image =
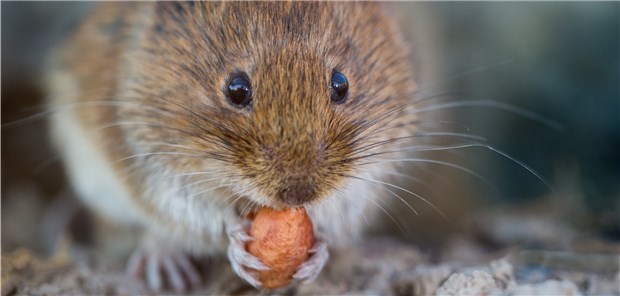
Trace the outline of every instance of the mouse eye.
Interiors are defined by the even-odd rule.
[[[252,101],[252,92],[251,85],[249,79],[246,74],[241,73],[233,75],[229,81],[226,90],[226,94],[230,102],[235,106],[241,108],[249,105]]]
[[[340,72],[333,72],[331,78],[330,87],[331,85],[332,91],[331,98],[332,102],[337,103],[343,103],[347,96],[349,84],[347,79],[345,75]]]

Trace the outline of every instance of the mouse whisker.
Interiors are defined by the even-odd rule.
[[[347,129],[341,130],[338,137],[346,140],[350,139],[359,138],[364,132],[369,130],[377,125],[378,123],[392,115],[394,115],[399,111],[405,108],[405,106],[399,106],[397,107],[388,109],[386,112],[380,113],[374,117],[370,114],[364,113],[365,117],[358,120],[360,121],[353,124],[345,125]]]
[[[428,137],[429,138],[437,137],[456,138],[461,138],[471,140],[476,140],[486,142],[485,138],[480,136],[462,133],[444,132],[435,132],[433,133],[420,133],[408,136],[398,137],[384,140],[364,145],[360,147],[356,147],[355,152],[351,155],[356,155],[381,146],[403,140]]]
[[[562,129],[562,125],[541,115],[526,109],[521,108],[516,106],[500,102],[487,100],[479,100],[475,101],[450,101],[446,103],[437,104],[409,111],[408,114],[414,114],[437,110],[464,107],[486,107],[498,109],[510,112],[517,115],[524,117],[554,129],[560,130]],[[371,126],[384,119],[398,111],[405,109],[406,106],[398,106],[390,109],[374,119],[370,120],[365,124]],[[380,126],[387,126],[373,131],[365,137],[374,135],[396,127],[400,127],[420,122],[416,120],[404,123],[398,123],[394,126],[390,126],[389,122],[397,119],[395,118]],[[367,125],[356,130],[358,132],[369,129]],[[423,99],[414,102],[410,105],[414,105],[420,103]],[[446,96],[443,94],[430,97],[432,98]],[[461,124],[464,127],[469,131],[471,129]]]
[[[472,132],[471,128],[464,124],[458,122],[448,121],[441,121],[421,120],[417,119],[401,123],[376,130],[364,137],[367,139],[373,138],[374,135],[380,134],[387,131],[411,125],[432,125],[434,126],[438,124],[455,126],[461,128],[467,132]]]
[[[167,110],[150,105],[144,105],[135,101],[142,99],[138,97],[121,97],[118,96],[114,97],[104,98],[82,102],[76,102],[64,104],[58,104],[47,107],[49,109],[22,119],[7,123],[2,125],[3,129],[24,124],[40,119],[53,114],[73,109],[103,107],[117,107],[134,108],[139,111],[146,111],[167,117],[172,117],[176,120],[182,119],[198,128],[204,129],[204,126],[197,124],[191,120],[183,119],[185,117]],[[156,123],[136,122],[114,122],[97,128],[98,131],[111,127],[122,125],[141,125],[165,129],[182,133],[194,137],[198,136],[184,130],[162,125]],[[190,109],[177,103],[173,100],[166,100],[160,97],[152,96],[150,97],[169,104],[171,103],[199,118],[204,122],[208,122],[222,130],[226,132],[221,126],[208,119],[208,116],[201,115]],[[219,143],[219,141],[212,141],[217,138],[217,134],[206,132],[208,133],[200,133],[199,137],[226,150],[230,150],[230,148]]]
[[[138,146],[154,146],[156,147],[160,146],[176,148],[184,149],[193,152],[205,152],[188,146],[163,142],[142,142],[144,143],[139,143]]]
[[[458,94],[460,93],[454,92],[443,92],[435,94],[429,95],[413,102],[412,104],[404,104],[389,108],[384,112],[380,113],[373,118],[369,119],[365,119],[363,124],[356,125],[358,126],[352,131],[359,134],[366,130],[368,130],[374,126],[376,126],[378,123],[392,115],[396,115],[399,111],[404,111],[411,106],[419,103],[425,100],[444,97]],[[387,125],[391,122],[400,118],[397,116],[393,118],[386,123],[381,125],[383,126]],[[366,113],[365,116],[369,116]]]
[[[383,188],[386,190],[391,194],[397,198],[407,206],[416,216],[419,215],[417,211],[413,208],[413,206],[406,201],[400,196],[393,191],[387,188]]]
[[[259,209],[263,207],[256,202],[257,201],[250,200],[250,206],[249,210],[248,212],[244,213],[244,215],[248,215],[246,214],[250,212],[249,211],[250,211],[254,211]]]
[[[342,196],[353,201],[351,204],[355,205],[360,211],[362,214],[362,216],[367,226],[370,227],[370,223],[366,214],[364,210],[359,204],[360,203],[355,202],[353,198],[349,196],[346,195],[343,191],[339,190],[337,190],[340,194]]]
[[[183,191],[187,189],[197,185],[202,184],[209,182],[220,180],[226,180],[226,177],[228,176],[224,176],[218,175],[217,177],[202,179],[198,181],[193,182],[188,184],[185,184],[177,190],[177,194],[179,194]]]
[[[225,198],[219,201],[215,206],[215,207],[219,208],[222,204],[237,195],[237,194],[233,192]],[[242,197],[240,196],[238,196],[237,199]],[[233,203],[235,202],[234,200]]]
[[[194,198],[198,196],[207,192],[212,191],[219,188],[222,188],[234,185],[233,183],[228,183],[230,184],[225,184],[212,187],[209,188],[198,192],[193,194],[188,197],[190,198]]]
[[[198,154],[205,154],[206,156],[210,156],[215,159],[216,157],[223,161],[227,161],[226,159],[231,158],[228,155],[213,151],[209,151],[201,150],[190,147],[184,145],[174,144],[162,142],[145,142],[141,143],[138,143],[137,146],[146,146],[159,147],[157,146],[176,148],[182,149],[189,152],[194,152]]]
[[[418,198],[431,207],[445,219],[449,221],[446,215],[433,204],[425,198],[416,193],[404,188],[390,183],[377,180],[374,180],[357,176],[347,175],[347,177],[363,180],[371,183],[378,184],[395,188],[410,194]],[[416,215],[418,214],[406,201],[396,194],[390,190],[385,188],[396,196],[408,206]]]
[[[219,146],[221,148],[232,152],[232,148],[221,143],[227,143],[232,141],[229,139],[223,138],[224,135],[237,141],[247,142],[247,140],[231,130],[224,124],[216,119],[217,118],[216,113],[200,113],[195,110],[177,102],[177,100],[164,98],[155,94],[148,93],[148,97],[159,100],[166,104],[172,104],[193,116],[193,117],[186,121],[201,132],[196,135],[192,135],[203,139],[211,144]],[[196,96],[201,96],[197,92]],[[212,130],[214,127],[216,130]]]
[[[162,109],[133,102],[113,100],[113,97],[105,98],[83,102],[76,102],[61,104],[55,104],[51,106],[45,106],[46,110],[34,114],[14,121],[2,124],[2,128],[8,128],[25,124],[38,120],[57,113],[83,108],[106,107],[124,107],[135,108],[142,111],[147,111],[166,116],[175,117],[175,114],[174,114]]]
[[[187,184],[182,184],[184,185],[176,189],[175,194],[181,194],[181,192],[193,186],[203,183],[211,181],[224,180],[228,177],[237,177],[237,175],[229,174],[223,175],[221,171],[215,171],[212,173],[216,173],[219,175],[216,177],[204,179]],[[151,182],[160,182],[165,180],[169,180],[183,176],[196,175],[203,173],[204,172],[197,172],[193,173],[186,173],[171,175],[167,175],[161,176],[151,179]],[[131,170],[140,167],[137,162],[125,168],[125,172],[123,180],[127,181],[132,178],[130,174]]]
[[[401,173],[397,171],[392,171],[386,170],[385,173],[391,175],[396,176],[415,182],[420,185],[424,187],[434,196],[441,196],[434,187],[429,184],[423,180],[419,178],[417,178],[407,174]],[[446,180],[445,184],[449,184],[445,178],[442,180]]]
[[[432,111],[455,108],[472,107],[481,107],[497,109],[509,112],[513,114],[518,115],[553,129],[558,130],[562,130],[563,126],[559,123],[546,117],[532,111],[509,104],[496,101],[486,100],[475,100],[471,101],[459,101],[442,103],[414,110],[409,114],[417,114]]]
[[[337,201],[333,198],[328,198],[329,203],[333,206],[330,207],[337,210],[336,211],[339,215],[341,218],[342,222],[346,224],[346,221],[344,216],[342,213],[342,209],[340,209],[340,204],[336,202]],[[333,187],[336,192],[338,196],[342,196],[344,198],[352,199],[352,198],[346,195],[344,191],[337,187]],[[352,202],[351,204],[359,207],[357,209],[361,209],[356,202]],[[367,219],[362,209],[362,214],[367,223],[368,223]]]
[[[486,178],[480,174],[472,170],[462,166],[453,163],[442,161],[423,158],[404,158],[402,159],[389,159],[373,161],[368,162],[359,164],[357,164],[361,166],[380,163],[403,162],[410,162],[425,163],[441,165],[453,168],[467,173],[482,181],[492,188],[496,187]]]
[[[331,203],[334,204],[334,208],[337,209],[336,211],[341,220],[344,226],[347,223],[345,218],[342,212],[343,212],[341,208],[340,210],[339,204],[334,200],[330,200]]]
[[[422,88],[414,93],[413,96],[422,95],[416,98],[411,100],[412,101],[406,105],[411,106],[422,104],[432,100],[444,98],[457,97],[463,97],[471,95],[471,93],[466,91],[460,90],[446,90],[438,91],[435,93],[428,93]]]
[[[121,158],[112,162],[112,164],[114,164],[128,160],[149,156],[156,155],[182,156],[191,157],[197,157],[204,158],[205,156],[206,155],[195,154],[176,152],[171,152],[168,151],[164,152],[154,152],[142,153],[136,154]]]
[[[419,178],[417,178],[407,174],[401,173],[397,171],[386,171],[386,174],[392,175],[404,178],[411,181],[415,182],[422,185],[429,186],[424,181]]]
[[[401,232],[407,239],[411,239],[409,235],[401,225],[402,220],[396,212],[392,214],[396,214],[397,220],[384,208],[376,202],[369,196],[363,195],[358,196],[365,200],[369,201],[380,209],[384,213],[388,216],[390,220],[394,223]],[[354,198],[349,196],[344,192],[336,187],[336,191],[340,193],[343,197],[348,199],[352,201],[352,204],[359,204]],[[362,207],[358,207],[367,225],[370,226],[370,224],[365,212]],[[365,182],[374,186],[377,184],[373,184],[364,180],[359,181]],[[349,175],[342,175],[343,177],[347,177]],[[389,207],[390,203],[387,203],[388,207]],[[378,200],[383,200],[382,198]],[[385,187],[381,187],[385,189]]]
[[[238,195],[225,209],[224,207],[224,212],[228,211],[230,208],[234,206],[237,202],[243,198],[243,196],[242,195]],[[218,206],[225,201],[223,200],[218,203]],[[234,194],[231,196],[235,196]]]
[[[151,127],[155,128],[159,128],[169,130],[183,133],[187,134],[187,132],[180,129],[173,128],[169,126],[165,126],[160,124],[144,122],[132,121],[116,121],[118,122],[113,122],[102,125],[95,128],[95,132],[99,132],[105,129],[118,126],[135,125],[139,125]]]
[[[158,180],[162,180],[181,177],[187,176],[204,175],[216,174],[220,174],[224,171],[218,170],[220,171],[205,171],[193,172],[177,174],[166,176],[159,178],[155,179]]]
[[[395,150],[391,150],[372,153],[351,158],[348,160],[358,160],[372,157],[376,156],[394,153],[415,152],[440,151],[458,149],[472,147],[486,147],[485,145],[477,143],[465,142],[467,143],[459,143],[452,145],[420,145],[405,147],[401,149]]]
[[[482,72],[494,69],[514,63],[512,58],[502,60],[489,64],[479,66],[465,71],[451,76],[445,79],[441,79],[434,82],[433,85],[429,85],[425,87],[420,88],[420,91],[424,91],[432,88],[436,86],[439,86],[458,79],[463,77]]]
[[[424,171],[420,173],[432,180],[435,180],[444,186],[450,186],[453,184],[453,180],[449,179],[445,174],[440,173],[436,170],[431,167],[433,164],[423,163],[411,163],[412,169],[415,168],[415,171]],[[442,196],[441,194],[437,194],[436,188],[433,186],[428,186],[427,184],[427,188],[429,188],[434,195],[432,196]]]
[[[209,134],[203,133],[197,136],[196,134],[188,131],[158,124],[142,122],[137,122],[127,121],[125,122],[116,122],[104,125],[97,130],[101,130],[115,126],[128,125],[140,125],[152,127],[156,128],[160,128],[181,133],[191,137],[197,137],[211,144],[214,144],[230,152],[230,148],[226,146],[218,143],[220,142],[211,140]],[[186,146],[182,147],[176,144],[168,144],[167,146],[179,148],[184,148],[195,152],[204,153],[204,151],[197,150]],[[214,155],[217,154],[214,152],[208,152]],[[220,158],[226,158],[222,155],[219,155]],[[171,146],[176,145],[178,146]]]
[[[260,205],[254,201],[248,198],[244,199],[244,203],[239,211],[240,212],[240,216],[245,217],[255,208],[260,208]],[[229,208],[234,205],[234,203],[241,199],[244,195],[241,195],[226,208],[225,211]]]
[[[397,227],[402,233],[404,235],[409,239],[409,237],[407,233],[400,223],[383,207],[376,202],[373,198],[367,197],[365,195],[366,200],[370,201],[372,203],[376,206],[384,213],[388,216],[388,217]]]
[[[399,150],[378,152],[358,157],[352,158],[356,160],[370,157],[380,155],[392,153],[422,151],[437,151],[459,149],[474,147],[480,147],[488,149],[502,156],[515,163],[533,175],[543,183],[553,192],[555,192],[555,190],[551,183],[538,172],[526,164],[516,158],[505,152],[493,146],[486,143],[482,143],[474,141],[470,141],[462,144],[458,144],[449,146],[429,146],[409,147]]]
[[[144,111],[153,112],[160,115],[178,118],[178,116],[166,110],[152,106],[146,105],[131,101],[126,101],[118,100],[118,97],[108,99],[103,98],[96,100],[63,104],[59,104],[52,106],[47,110],[19,120],[7,123],[2,125],[3,128],[15,126],[27,123],[57,113],[72,110],[70,109],[88,108],[111,107],[123,107],[136,108],[137,110]],[[140,122],[118,121],[120,122],[113,122],[96,128],[96,131],[100,131],[107,128],[123,125],[140,125],[171,130],[192,136],[194,135],[184,130],[179,129],[154,123]],[[45,167],[60,158],[57,156],[46,162],[42,167]],[[218,158],[221,160],[225,157],[219,156]],[[185,149],[194,150],[186,146]],[[181,148],[179,145],[177,148]]]

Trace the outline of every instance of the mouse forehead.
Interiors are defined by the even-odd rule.
[[[222,66],[224,75],[236,71],[248,73],[255,87],[263,91],[281,91],[288,93],[295,91],[304,91],[299,86],[313,86],[319,90],[329,87],[329,79],[332,71],[341,71],[352,78],[361,77],[368,69],[369,65],[377,66],[382,63],[369,56],[374,50],[387,48],[382,35],[390,35],[390,30],[386,29],[377,5],[370,3],[305,2],[227,2],[219,9],[213,10],[219,12],[215,18],[219,19],[220,33],[215,35],[223,37],[220,50],[225,52],[226,60]],[[379,36],[371,36],[374,31],[381,32]],[[265,85],[270,85],[269,89],[264,89]]]
[[[343,72],[351,83],[352,90],[362,91],[371,97],[387,97],[378,93],[384,89],[394,89],[394,85],[403,83],[407,70],[404,61],[405,51],[391,22],[376,3],[326,2],[157,2],[155,8],[156,16],[144,46],[147,50],[140,61],[149,67],[155,61],[160,61],[157,71],[142,72],[152,80],[165,81],[157,78],[166,74],[189,73],[188,79],[176,82],[187,85],[182,89],[191,89],[210,94],[220,94],[233,73],[244,72],[249,75],[254,94],[269,96],[270,92],[289,93],[295,88],[299,95],[317,93],[310,90],[312,85],[320,91],[328,89],[331,72],[336,71]]]
[[[203,59],[216,61],[222,64],[240,59],[256,59],[267,53],[293,47],[301,53],[313,51],[326,55],[344,56],[349,55],[357,48],[365,48],[364,43],[369,39],[376,39],[382,37],[370,35],[376,31],[386,32],[382,27],[378,5],[370,3],[304,2],[184,2],[179,3],[167,2],[158,2],[155,8],[156,18],[153,28],[156,34],[163,35],[180,50],[193,49],[195,54],[204,54]]]

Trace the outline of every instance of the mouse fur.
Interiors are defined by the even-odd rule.
[[[389,12],[379,3],[295,2],[146,2],[142,3],[103,3],[98,5],[50,60],[48,75],[49,100],[52,107],[61,110],[51,117],[52,138],[61,155],[75,190],[87,206],[99,215],[113,222],[143,229],[145,249],[187,253],[196,256],[233,256],[238,274],[253,263],[234,256],[242,250],[231,250],[232,240],[244,241],[245,214],[261,206],[280,208],[305,206],[312,220],[317,234],[330,249],[353,245],[387,201],[385,186],[367,180],[385,181],[398,164],[379,160],[395,158],[402,153],[370,155],[404,148],[406,142],[392,139],[412,136],[415,131],[413,111],[417,87],[410,51]],[[252,104],[243,108],[232,106],[224,89],[234,73],[245,73],[252,83]],[[335,70],[344,73],[350,85],[345,103],[334,104],[331,100],[330,77]],[[148,268],[149,256],[138,256],[138,269]],[[161,289],[163,280],[147,280],[152,289]],[[299,279],[314,278],[325,262],[316,262],[318,270]],[[180,274],[187,273],[180,260]],[[173,289],[186,289],[177,282]]]

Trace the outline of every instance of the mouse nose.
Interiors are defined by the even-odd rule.
[[[290,179],[277,191],[278,199],[291,206],[299,206],[304,204],[314,199],[316,194],[316,189],[312,182],[307,181],[298,179]]]

